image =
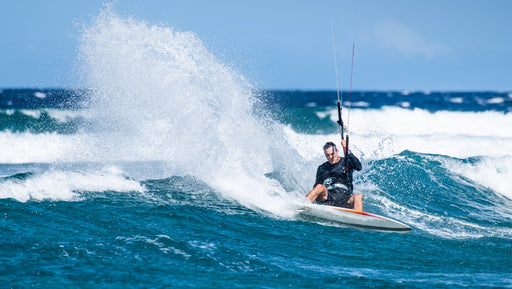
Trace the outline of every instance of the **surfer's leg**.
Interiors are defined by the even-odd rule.
[[[362,203],[363,198],[362,194],[355,194],[351,196],[347,203],[347,206],[348,204],[349,208],[353,208],[354,210],[363,211],[363,201]]]
[[[322,202],[326,200],[328,196],[327,189],[324,185],[320,184],[319,184],[312,189],[306,196],[312,203],[316,201],[318,201]]]

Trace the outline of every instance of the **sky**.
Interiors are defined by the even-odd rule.
[[[221,61],[241,72],[256,89],[336,90],[335,54],[337,59],[342,89],[347,90],[349,85],[353,44],[355,46],[352,90],[497,91],[512,91],[512,0],[363,0],[355,1],[333,0],[256,0],[252,1],[206,0],[116,0],[113,12],[124,17],[131,17],[157,25],[171,27],[178,31],[192,31],[201,39],[207,49]],[[105,5],[103,0],[2,0],[0,4],[0,88],[26,88],[80,87],[80,81],[76,71],[80,33],[79,25],[89,24]]]

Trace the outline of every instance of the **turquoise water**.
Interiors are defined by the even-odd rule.
[[[344,115],[351,141],[351,150],[363,161],[363,171],[355,173],[355,190],[364,195],[365,210],[404,222],[414,229],[404,234],[367,231],[302,218],[296,210],[306,203],[305,195],[313,184],[316,167],[324,161],[321,149],[325,141],[340,141],[337,129],[336,91],[257,91],[207,51],[195,35],[122,18],[105,10],[83,33],[80,55],[85,82],[82,90],[24,89],[3,89],[0,98],[0,288],[120,288],[217,287],[240,288],[362,288],[369,287],[428,288],[512,288],[512,195],[509,182],[512,173],[511,94],[507,92],[353,92],[350,114],[345,94]]]

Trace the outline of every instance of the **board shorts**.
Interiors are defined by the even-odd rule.
[[[326,200],[324,201],[317,202],[318,204],[323,205],[337,206],[338,207],[348,208],[347,202],[353,194],[348,190],[342,189],[336,189],[334,190],[328,190],[328,196]]]

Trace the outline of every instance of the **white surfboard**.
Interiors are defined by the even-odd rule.
[[[398,221],[385,217],[367,212],[338,207],[322,205],[311,204],[305,206],[300,213],[302,215],[309,216],[337,223],[342,225],[370,230],[396,232],[406,232],[411,230],[411,227]]]

